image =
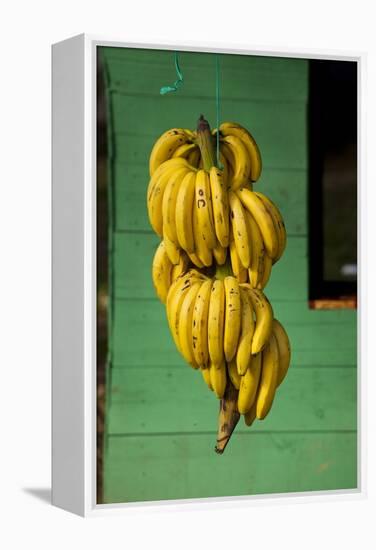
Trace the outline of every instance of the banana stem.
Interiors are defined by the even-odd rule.
[[[240,416],[237,405],[238,399],[238,390],[233,385],[230,379],[228,378],[224,395],[220,402],[220,405],[218,421],[218,427],[217,444],[215,448],[216,453],[221,454],[223,453],[239,420]],[[230,258],[228,257],[224,265],[217,265],[216,268],[215,277],[222,280],[228,276],[233,276]]]
[[[223,453],[238,422],[240,417],[237,406],[238,396],[238,392],[232,383],[230,379],[228,379],[224,396],[220,401],[219,422],[217,438],[217,443],[214,451],[219,454]]]
[[[237,405],[238,397],[238,392],[228,377],[224,395],[220,402],[220,408],[219,412],[217,441],[215,452],[219,454],[223,453],[239,420],[240,416]],[[208,121],[201,115],[198,121],[197,130],[197,143],[200,149],[204,169],[209,171],[212,166],[217,166],[216,161],[216,157],[213,139]],[[216,266],[216,277],[223,280],[226,276],[233,275],[231,267],[231,263],[228,258],[226,262],[223,266]]]
[[[204,169],[209,171],[212,166],[216,166],[216,158],[214,146],[213,139],[208,121],[205,119],[203,115],[200,115],[197,126],[197,143],[200,149]]]

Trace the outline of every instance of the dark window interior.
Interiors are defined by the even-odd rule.
[[[310,301],[321,300],[333,301],[356,297],[357,271],[357,63],[349,61],[311,60],[309,79],[309,192],[308,196],[309,230],[309,281]]]

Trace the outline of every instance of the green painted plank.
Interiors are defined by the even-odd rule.
[[[237,102],[223,100],[221,108],[221,120],[233,120],[242,124],[252,132],[260,148],[264,166],[268,168],[295,169],[307,169],[306,116],[306,105],[302,103],[252,102]],[[215,100],[182,98],[176,94],[168,98],[168,105],[166,109],[166,98],[162,96],[149,97],[127,96],[112,92],[112,125],[116,136],[114,154],[120,161],[125,151],[132,146],[129,137],[136,135],[146,137],[140,144],[144,154],[147,158],[155,141],[164,131],[175,126],[191,128],[195,127],[200,114],[203,113],[213,127],[216,117]]]
[[[289,101],[305,101],[308,93],[307,84],[308,63],[304,60],[297,60],[285,58],[270,58],[266,57],[222,55],[220,59],[221,73],[221,97],[236,100]],[[122,56],[116,58],[106,57],[110,86],[112,90],[122,91],[127,94],[157,94],[161,86],[174,81],[175,77],[173,60],[170,52],[149,52],[147,56],[134,50],[130,53],[124,51]],[[215,56],[203,54],[180,53],[181,65],[185,77],[184,84],[179,91],[179,97],[207,97],[212,98],[215,91]]]
[[[105,463],[105,502],[126,502],[266,494],[357,488],[357,433],[332,432],[292,433],[267,433],[257,432],[250,430],[235,433],[224,454],[220,457],[214,453],[215,435],[211,433],[192,435],[110,437]]]
[[[151,266],[154,253],[161,239],[152,233],[144,234],[116,233],[114,237],[114,275],[115,279],[114,294],[116,298],[151,298],[155,297],[151,276]],[[306,238],[290,237],[284,256],[274,266],[270,280],[265,290],[268,297],[271,301],[283,299],[298,300],[307,300],[307,281]]]
[[[356,366],[357,364],[357,353],[356,344],[352,345],[350,341],[350,346],[342,347],[342,346],[335,349],[325,349],[324,351],[319,348],[315,349],[299,350],[294,350],[293,361],[297,366],[302,367],[314,365],[315,366],[320,365],[325,366],[329,365],[334,367],[343,365]]]
[[[149,434],[164,432],[193,432],[212,431],[216,430],[219,401],[207,387],[200,372],[187,368],[158,368],[112,369],[111,407],[109,413],[108,434]],[[356,430],[357,423],[356,412],[357,370],[353,368],[334,369],[330,368],[304,369],[291,367],[287,377],[279,388],[271,411],[265,421],[255,423],[252,429],[265,431],[326,430]]]
[[[155,298],[155,293],[152,281],[151,267],[154,254],[160,242],[160,238],[153,233],[142,234],[138,233],[133,234],[125,233],[114,233],[114,240],[115,253],[114,262],[114,271],[115,275],[114,296],[117,298],[129,298],[133,299],[142,298]]]
[[[137,301],[117,302],[115,309],[113,340],[114,346],[113,364],[120,365],[179,365],[182,361],[176,349],[168,329],[164,305],[154,301],[141,300]],[[333,364],[355,364],[356,336],[356,326],[349,317],[350,322],[342,323],[309,323],[303,324],[294,319],[287,319],[287,314],[289,307],[289,301],[277,309],[279,318],[285,327],[290,337],[294,363],[299,363],[304,356],[305,364],[329,364],[327,356],[341,358]],[[285,306],[286,319],[282,313]],[[123,307],[119,307],[119,303],[123,303]],[[321,361],[317,362],[321,355]]]
[[[145,203],[148,158],[153,143],[160,133],[173,125],[193,127],[201,111],[213,122],[215,118],[215,107],[209,84],[213,77],[213,55],[181,54],[186,80],[179,93],[164,97],[158,96],[159,87],[174,81],[173,52],[155,52],[114,48],[105,48],[106,71],[113,91],[109,94],[112,127],[110,143],[113,193],[116,207],[116,228],[129,233],[114,234],[114,269],[116,293],[114,307],[113,358],[107,407],[107,424],[110,431],[125,430],[133,434],[126,437],[106,434],[104,483],[106,499],[116,501],[213,496],[355,487],[356,481],[356,435],[347,431],[327,432],[328,427],[344,430],[355,426],[356,350],[356,311],[310,311],[307,306],[307,272],[306,239],[291,237],[306,234],[307,139],[306,135],[307,61],[226,55],[222,60],[222,120],[237,120],[252,129],[261,149],[265,166],[259,188],[279,204],[286,219],[289,236],[287,254],[275,267],[267,292],[277,316],[287,328],[292,342],[292,367],[267,420],[253,430],[239,428],[224,456],[220,458],[212,452],[215,438],[209,416],[216,417],[218,404],[197,373],[192,373],[176,351],[167,327],[164,308],[154,297],[150,275],[152,255],[158,241],[148,230]],[[174,432],[168,437],[161,435],[165,425]],[[171,416],[174,401],[180,413]],[[180,435],[186,423],[191,434]],[[134,435],[138,432],[153,432],[158,435]],[[143,411],[147,402],[149,415]],[[179,396],[180,386],[186,391]],[[201,87],[204,72],[207,76]]]
[[[290,57],[242,54],[220,53],[221,67],[236,68],[245,70],[249,64],[260,66],[265,65],[266,69],[272,69],[277,70],[281,65],[287,76],[290,70],[297,74],[298,70],[302,81],[308,77],[308,71],[307,60]],[[147,63],[151,64],[158,63],[169,63],[174,67],[174,50],[162,49],[132,48],[109,47],[104,46],[99,48],[101,56],[105,59],[106,63],[111,63],[115,61],[133,61],[139,63]],[[214,53],[209,52],[181,51],[179,53],[180,64],[192,63],[196,69],[205,66],[209,68],[212,66]],[[282,83],[276,83],[282,86]]]
[[[354,368],[357,364],[357,351],[355,347],[347,347],[336,349],[328,349],[324,351],[320,349],[294,349],[292,364],[292,368]],[[170,349],[173,356],[170,361],[164,361],[164,363],[157,363],[158,358],[154,358],[154,363],[145,363],[145,368],[157,368],[167,366],[179,369],[188,366],[172,346]],[[112,368],[143,368],[139,361],[133,364],[128,361],[124,363],[115,362]],[[137,361],[137,357],[134,359]]]
[[[307,60],[290,57],[258,55],[222,53],[220,56],[222,68],[245,70],[251,65],[254,67],[263,67],[268,71],[280,69],[283,74],[291,76],[293,73],[302,80],[302,85],[308,76],[308,65]],[[174,51],[170,50],[139,48],[99,47],[100,54],[107,64],[110,64],[117,61],[126,62],[144,63],[152,65],[157,64],[167,64],[172,65],[174,75]],[[205,67],[211,68],[213,64],[213,59],[214,53],[207,52],[179,51],[180,64],[187,66],[188,63],[195,68]],[[276,85],[282,86],[283,83],[276,81]],[[308,89],[306,85],[306,93]]]
[[[146,207],[146,194],[149,181],[148,166],[143,157],[142,164],[133,164],[125,162],[115,162],[113,168],[116,192],[115,215],[117,230],[151,230]],[[288,234],[297,235],[303,235],[307,233],[306,192],[306,172],[298,170],[275,170],[265,168],[256,188],[270,197],[279,207],[284,217]],[[131,153],[135,152],[135,148],[131,147],[127,150]]]
[[[292,301],[284,300],[286,301],[273,300],[272,305],[275,317],[285,323],[291,323],[309,325],[313,326],[321,324],[350,324],[354,327],[356,326],[357,318],[357,314],[356,310],[352,309],[322,310],[314,310],[309,308],[307,301]]]
[[[302,368],[353,368],[357,366],[357,351],[355,347],[342,348],[322,351],[321,349],[294,349],[292,364],[291,368],[297,369]],[[180,369],[187,366],[183,359],[177,354],[175,354],[175,350],[171,347],[174,353],[175,363],[171,361],[157,364],[158,358],[154,358],[154,362],[141,365],[139,362],[134,364],[127,361],[126,363],[113,363],[113,369],[146,368],[162,368],[168,365],[168,367]]]

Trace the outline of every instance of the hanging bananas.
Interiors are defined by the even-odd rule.
[[[216,452],[222,453],[241,414],[249,427],[257,419],[264,419],[271,409],[277,389],[286,376],[291,361],[291,349],[286,331],[274,315],[272,307],[263,290],[269,281],[273,265],[281,258],[286,246],[286,229],[280,210],[264,193],[253,191],[253,184],[259,179],[262,169],[261,155],[255,140],[248,130],[235,122],[225,122],[212,132],[204,118],[200,117],[197,132],[176,127],[163,133],[153,146],[149,161],[150,179],[147,192],[147,208],[151,227],[162,239],[156,250],[152,264],[152,280],[157,296],[166,306],[167,319],[172,337],[180,354],[193,369],[200,370],[206,386],[227,405],[221,407]],[[220,168],[216,166],[213,139],[218,139]]]
[[[190,365],[201,370],[209,369],[211,374],[204,374],[205,380],[219,398],[223,397],[228,376],[239,392],[238,409],[240,414],[247,414],[257,397],[259,404],[256,413],[257,418],[264,418],[270,409],[276,389],[286,376],[290,361],[290,347],[287,334],[280,322],[274,319],[272,309],[263,291],[252,289],[249,284],[240,284],[234,276],[211,279],[194,270],[190,270],[185,274],[181,275],[169,289],[167,293],[167,316],[170,321],[170,328],[178,350]]]
[[[178,261],[180,249],[189,255],[191,263],[200,268],[212,266],[213,256],[217,264],[222,265],[226,260],[226,249],[230,247],[232,268],[234,274],[243,282],[248,282],[255,288],[264,289],[269,279],[272,265],[280,259],[286,247],[286,230],[282,215],[276,205],[266,195],[252,190],[252,185],[261,175],[261,157],[255,140],[246,129],[235,123],[225,122],[219,128],[222,170],[213,165],[207,169],[203,167],[203,160],[198,143],[197,133],[177,128],[165,132],[154,145],[149,162],[151,175],[147,195],[147,206],[150,223],[154,231],[166,241],[167,252],[174,265]]]

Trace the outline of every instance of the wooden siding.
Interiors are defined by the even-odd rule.
[[[307,209],[307,126],[308,63],[304,60],[226,55],[221,57],[222,75],[221,120],[236,120],[251,128],[261,148],[264,168],[258,187],[279,204],[285,218],[288,234],[288,246],[284,257],[274,268],[266,293],[272,302],[276,316],[284,324],[290,335],[293,353],[291,370],[279,391],[270,415],[249,430],[241,420],[224,456],[214,454],[218,402],[205,386],[200,374],[187,367],[176,350],[167,327],[164,307],[155,297],[151,280],[151,261],[158,242],[148,223],[145,198],[148,181],[148,159],[153,142],[165,129],[176,126],[193,128],[201,112],[215,125],[215,87],[214,59],[211,54],[182,53],[180,59],[185,81],[178,93],[160,97],[158,88],[175,80],[172,52],[100,48],[106,71],[109,130],[111,209],[110,246],[110,331],[104,466],[104,502],[120,502],[354,488],[357,484],[357,425],[356,312],[351,310],[315,311],[308,308]]]

